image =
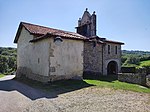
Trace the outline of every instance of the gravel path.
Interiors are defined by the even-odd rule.
[[[126,91],[119,90],[115,90],[107,88],[90,87],[62,94],[59,94],[57,98],[50,97],[51,95],[50,93],[48,98],[46,94],[45,94],[36,90],[35,89],[23,84],[20,86],[25,86],[24,89],[27,88],[27,91],[37,91],[37,92],[40,97],[33,99],[32,99],[29,94],[28,96],[24,93],[14,89],[15,90],[8,90],[10,91],[1,88],[1,80],[0,83],[0,112],[51,112],[150,112],[150,94],[141,93]],[[31,94],[34,95],[36,94]]]
[[[89,87],[90,88],[86,88],[68,93],[62,94],[57,98],[51,99],[39,99],[33,102],[28,106],[24,112],[42,112],[40,111],[47,112],[150,112],[150,95],[148,94],[144,94],[132,92],[122,91],[115,90],[103,88]]]

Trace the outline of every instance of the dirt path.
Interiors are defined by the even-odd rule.
[[[128,91],[116,90],[105,88],[90,87],[58,95],[57,97],[52,97],[51,94],[47,95],[40,91],[18,82],[13,82],[11,83],[9,82],[13,80],[8,79],[10,80],[0,81],[0,112],[52,112],[149,112],[150,110],[150,94],[148,94],[133,92]],[[26,91],[22,91],[17,88],[19,87],[14,87],[17,86],[22,86],[20,87],[26,89]],[[13,90],[7,89],[8,88],[10,84],[11,84]],[[4,86],[7,88],[2,88],[2,86]],[[13,85],[13,83],[18,83]],[[29,91],[34,93],[29,93]],[[37,96],[33,98],[34,95]]]

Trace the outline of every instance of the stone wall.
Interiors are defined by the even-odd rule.
[[[45,76],[49,76],[49,64],[50,66],[49,57],[49,52],[50,40],[48,39],[44,39],[35,43],[28,42],[33,39],[33,35],[32,35],[24,28],[23,28],[20,35],[17,45],[17,69],[24,68],[28,68],[28,72],[30,68],[30,71],[31,69],[33,74],[38,74],[42,76],[42,75]],[[26,71],[24,70],[23,70],[24,72]],[[22,69],[21,70],[22,72]]]
[[[49,38],[50,42],[50,53],[49,57],[50,65],[49,75],[52,81],[56,80],[65,79],[69,79],[74,77],[78,77],[82,78],[83,74],[83,53],[84,41],[80,40],[67,39],[63,38],[61,39],[63,40],[58,46],[55,42],[54,44],[54,38]]]
[[[91,75],[98,75],[102,74],[102,44],[99,44],[95,46],[94,43],[95,42],[85,42],[84,45],[83,61],[84,65],[84,75],[88,74],[87,75],[93,74]]]
[[[118,80],[124,82],[132,83],[136,84],[145,85],[146,83],[146,74],[144,73],[119,73],[118,76]]]
[[[21,78],[25,78],[23,77],[27,78],[41,82],[46,83],[50,81],[50,77],[49,76],[45,76],[38,74],[33,73],[31,69],[26,67],[19,67],[17,70],[16,74],[16,78],[20,79]]]
[[[121,59],[121,45],[112,43],[106,43],[104,47],[104,56],[105,60],[114,59]],[[110,50],[108,52],[108,46],[110,46]],[[116,50],[116,46],[117,48],[117,53]]]
[[[17,76],[18,78],[24,76],[31,79],[43,82],[53,81],[62,79],[77,78],[75,77],[82,78],[83,74],[83,48],[84,42],[81,40],[65,39],[64,37],[62,43],[58,45],[54,43],[54,39],[55,37],[46,38],[36,42],[28,42],[34,38],[25,28],[23,28],[20,35],[17,45]]]
[[[146,84],[149,88],[150,86],[150,75],[149,73],[146,77]]]
[[[104,54],[103,59],[103,74],[105,75],[109,74],[107,73],[107,69],[109,62],[114,61],[117,63],[117,67],[118,71],[117,69],[118,73],[119,73],[121,69],[121,45],[112,43],[106,43],[104,46],[103,50]],[[108,44],[110,47],[110,51],[108,54]],[[116,46],[117,48],[117,54],[116,51]]]
[[[45,83],[51,82],[64,79],[74,79],[81,80],[82,78],[82,76],[72,75],[67,76],[69,75],[64,75],[58,76],[60,75],[54,75],[46,76],[38,74],[33,73],[31,69],[26,67],[19,67],[17,70],[16,74],[16,78],[20,79],[24,78],[28,78],[34,80]]]

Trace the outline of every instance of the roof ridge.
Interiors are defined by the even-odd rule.
[[[47,26],[37,25],[39,24],[34,24],[26,22],[21,22],[22,24],[26,24],[36,26],[40,27],[45,28],[56,30],[64,32],[76,33],[74,32],[73,32],[62,30],[56,28],[52,28]],[[77,32],[76,34],[78,34]]]
[[[57,30],[58,30],[60,29],[51,28],[47,26],[43,26],[38,24],[34,24],[26,22],[20,22],[23,24],[33,25],[36,26],[46,28]]]
[[[67,31],[54,28],[52,28],[45,26],[35,24],[24,22],[20,22],[23,24],[25,24],[39,27],[44,28],[55,30],[56,30],[56,32],[56,33],[59,32],[69,34],[73,36],[76,36],[81,37],[81,36],[86,38],[86,37],[75,32]],[[55,33],[55,32],[48,32],[51,33]],[[28,30],[29,30],[29,29],[28,28]]]

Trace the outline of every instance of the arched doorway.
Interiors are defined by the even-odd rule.
[[[118,73],[118,67],[117,62],[113,61],[110,61],[107,66],[107,74],[110,75],[114,74],[114,75]]]

